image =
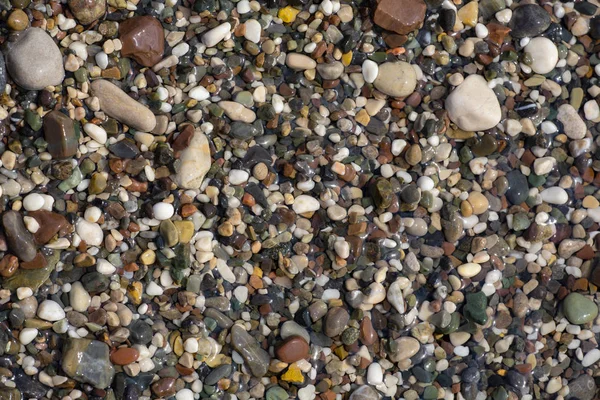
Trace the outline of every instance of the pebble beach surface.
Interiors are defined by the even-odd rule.
[[[600,293],[600,104],[600,2],[591,1],[441,0],[0,0],[0,400],[52,399],[297,400],[534,400],[594,400],[600,398]]]

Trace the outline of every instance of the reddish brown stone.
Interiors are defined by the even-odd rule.
[[[292,363],[308,357],[309,353],[309,345],[303,337],[297,336],[291,336],[283,341],[276,349],[276,355],[278,359],[286,363]]]
[[[5,278],[12,276],[17,270],[19,266],[18,258],[14,255],[6,254],[0,261],[0,275]]]
[[[44,268],[47,264],[46,258],[44,256],[41,252],[38,252],[35,257],[31,260],[27,262],[22,261],[20,264],[20,268],[28,270],[39,269]]]
[[[38,245],[42,245],[48,243],[57,233],[60,236],[70,233],[72,230],[72,226],[65,217],[57,213],[44,210],[35,211],[29,212],[28,215],[36,220],[41,227],[33,235],[35,240]]]
[[[139,355],[139,351],[133,348],[120,348],[111,354],[110,358],[113,364],[120,365],[126,365],[130,364],[134,362],[138,359]]]
[[[119,37],[122,43],[121,55],[124,57],[131,57],[140,64],[147,67],[151,67],[158,63],[163,58],[164,48],[164,37],[162,25],[156,18],[149,16],[139,16],[123,21],[119,27]]]
[[[152,385],[152,392],[157,396],[163,398],[169,397],[175,394],[177,390],[176,387],[176,379],[171,377],[166,377],[168,378],[163,378],[159,380]]]
[[[424,20],[426,9],[426,3],[422,0],[381,0],[377,6],[374,16],[374,23],[387,30],[393,31],[401,35],[405,35],[420,27]]]
[[[377,340],[378,336],[372,325],[371,321],[369,317],[365,317],[361,322],[360,327],[360,338],[363,343],[368,346],[372,345]]]

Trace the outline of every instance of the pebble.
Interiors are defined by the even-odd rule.
[[[59,85],[61,84],[65,75],[61,53],[54,41],[43,29],[32,27],[20,34],[17,41],[11,44],[10,48],[6,54],[6,67],[11,78],[20,86],[28,90],[41,90],[48,86]]]
[[[379,71],[374,83],[376,89],[387,95],[395,97],[405,97],[414,92],[417,82],[417,77],[414,68],[409,64],[405,62],[389,62],[379,65]]]
[[[70,338],[64,348],[61,361],[61,366],[66,375],[79,382],[87,383],[99,389],[107,388],[112,382],[115,372],[114,368],[109,358],[109,348],[105,343],[95,340]]]
[[[65,313],[62,307],[56,302],[52,300],[44,300],[38,305],[37,312],[37,316],[43,320],[53,322],[58,321],[65,318]]]
[[[574,107],[569,104],[562,104],[558,109],[557,119],[563,124],[564,128],[564,133],[571,139],[575,140],[582,139],[585,137],[587,130],[585,123],[579,115],[577,111]]]
[[[571,293],[563,300],[563,310],[567,318],[571,323],[579,325],[588,323],[596,318],[598,314],[598,306],[591,300],[582,294],[576,293]]]
[[[262,349],[255,339],[251,336],[239,325],[233,325],[231,329],[231,343],[233,347],[243,358],[251,372],[256,377],[263,377],[267,372],[270,360],[270,357],[266,351]]]
[[[468,131],[481,131],[493,128],[500,122],[501,116],[501,110],[495,94],[488,86],[484,78],[478,75],[469,75],[447,98],[445,104],[447,110],[450,118],[459,128]]]
[[[552,71],[555,67],[559,59],[557,48],[553,42],[547,38],[543,37],[537,37],[530,40],[524,50],[531,56],[532,62],[530,66],[535,73],[542,74],[546,74]]]
[[[298,214],[303,214],[307,213],[314,212],[320,209],[320,204],[318,200],[310,196],[304,195],[299,196],[294,199],[293,210]]]
[[[513,10],[509,25],[511,29],[511,35],[516,38],[535,37],[544,32],[551,25],[551,18],[547,11],[544,8],[537,4],[521,4]]]
[[[91,86],[94,96],[98,97],[100,103],[100,107],[105,113],[132,128],[144,132],[149,132],[153,130],[156,125],[156,118],[150,110],[130,97],[118,87],[107,80],[100,79],[92,82]]]
[[[100,18],[105,14],[106,10],[106,0],[68,0],[68,4],[70,9],[74,16],[80,23],[84,25],[88,25]]]
[[[222,41],[230,34],[231,29],[231,25],[229,22],[225,22],[205,33],[202,37],[202,43],[208,47],[213,47]]]
[[[405,35],[421,26],[425,18],[425,13],[427,8],[426,3],[422,0],[382,0],[377,5],[374,16],[374,22],[378,25],[385,29],[394,31],[399,34]]]
[[[305,55],[297,53],[289,53],[286,58],[286,65],[291,68],[297,70],[305,70],[316,69],[317,65],[316,61]]]
[[[195,130],[187,148],[181,152],[180,158],[181,164],[179,169],[176,175],[175,180],[178,186],[185,189],[198,189],[202,183],[206,175],[210,168],[212,163],[209,145],[206,135],[199,130]]]

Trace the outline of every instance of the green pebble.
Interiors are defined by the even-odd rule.
[[[26,109],[25,111],[24,118],[27,123],[34,131],[39,131],[42,127],[42,120],[40,116],[34,111],[30,109]]]
[[[286,390],[279,386],[273,386],[266,391],[266,400],[286,400],[289,398],[289,394]]]
[[[578,293],[572,292],[563,300],[563,312],[569,321],[574,324],[581,325],[593,321],[598,315],[598,305],[591,299]]]
[[[62,182],[58,185],[58,188],[64,192],[66,192],[71,189],[75,188],[81,182],[83,178],[83,176],[78,166],[74,168],[72,173],[70,177]]]
[[[467,304],[463,307],[463,312],[466,318],[480,325],[485,325],[488,319],[486,311],[487,303],[487,299],[486,295],[482,292],[475,293],[470,293],[466,295],[466,300]]]
[[[427,386],[423,392],[423,399],[426,400],[434,400],[438,398],[438,389],[434,386]]]

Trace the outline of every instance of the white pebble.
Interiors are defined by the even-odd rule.
[[[174,208],[172,204],[163,202],[158,202],[160,203],[156,203],[153,207],[153,210],[154,218],[160,221],[170,219],[174,214]]]
[[[151,296],[159,296],[163,294],[164,290],[158,284],[153,281],[152,281],[147,285],[146,290],[146,294],[150,295]]]
[[[35,193],[32,193],[28,195],[23,199],[23,208],[27,211],[36,211],[42,209],[43,206],[45,201],[43,196],[39,194]]]
[[[37,310],[37,316],[43,320],[53,322],[58,321],[65,318],[65,313],[61,306],[56,302],[52,300],[44,300],[39,306]]]
[[[245,22],[245,29],[244,36],[246,39],[255,43],[259,43],[261,36],[262,28],[260,24],[257,20],[251,19]]]
[[[90,123],[86,123],[83,127],[83,128],[87,135],[91,137],[92,139],[101,144],[105,144],[107,140],[107,132],[101,127],[97,125]]]
[[[22,345],[26,345],[32,342],[36,337],[39,331],[35,328],[23,328],[19,334],[19,341],[20,341]]]
[[[371,60],[368,59],[363,62],[362,67],[362,72],[365,82],[369,83],[373,83],[376,79],[378,75],[379,71],[379,68],[377,63]]]

